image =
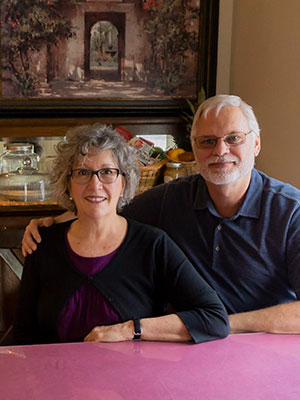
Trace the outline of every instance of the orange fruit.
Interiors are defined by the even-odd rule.
[[[173,159],[178,160],[178,156],[181,154],[185,153],[185,150],[181,148],[177,148],[169,150],[167,154],[168,154],[169,157]]]

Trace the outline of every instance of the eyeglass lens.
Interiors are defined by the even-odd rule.
[[[246,139],[246,135],[250,133],[251,131],[246,133],[242,132],[236,132],[232,134],[226,135],[224,137],[208,136],[199,136],[195,138],[194,139],[198,148],[206,149],[213,148],[217,145],[218,140],[223,140],[227,146],[236,146],[240,145],[244,143]]]
[[[120,172],[119,169],[115,168],[102,168],[102,169],[95,171],[87,169],[76,169],[72,170],[71,175],[74,182],[79,183],[83,183],[81,184],[87,183],[92,179],[93,175],[97,175],[98,179],[103,183],[113,183],[117,178]]]

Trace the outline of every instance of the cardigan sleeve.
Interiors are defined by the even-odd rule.
[[[176,314],[181,318],[195,343],[203,342],[222,338],[227,336],[229,332],[229,325],[228,316],[224,306],[214,290],[209,286],[195,269],[175,243],[165,235],[163,240],[162,247],[158,252],[158,256],[160,261],[160,269],[161,289],[166,295],[166,297],[174,309]]]
[[[39,280],[36,262],[37,255],[36,252],[27,256],[25,262],[21,281],[16,310],[14,318],[13,329],[13,341],[16,345],[40,343],[39,334],[39,327],[37,313],[38,299],[40,288]]]

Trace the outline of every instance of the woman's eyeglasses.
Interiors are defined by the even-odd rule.
[[[86,184],[90,182],[94,174],[95,175],[97,176],[100,182],[107,184],[114,183],[117,179],[120,173],[120,170],[116,168],[102,168],[96,171],[88,169],[79,168],[71,171],[70,175],[74,182],[80,184]]]
[[[242,132],[236,132],[226,135],[222,137],[212,136],[206,135],[202,136],[194,137],[192,139],[195,143],[197,148],[202,149],[211,149],[215,147],[216,147],[218,140],[223,140],[225,144],[229,147],[234,146],[238,146],[244,144],[246,140],[246,136],[252,132],[253,132],[251,129],[250,131],[246,133]]]

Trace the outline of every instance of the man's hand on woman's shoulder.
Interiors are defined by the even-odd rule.
[[[39,227],[49,227],[55,223],[59,223],[68,221],[75,218],[75,216],[72,212],[68,211],[62,214],[55,217],[46,217],[38,219],[32,219],[26,228],[23,236],[22,243],[22,253],[24,257],[28,254],[30,254],[37,249],[37,243],[41,243],[41,237],[39,233]]]
[[[55,222],[53,217],[46,217],[44,218],[36,219],[32,219],[28,225],[27,226],[24,233],[22,241],[22,253],[24,257],[29,254],[30,254],[37,249],[37,244],[35,243],[40,243],[41,241],[41,237],[39,233],[39,227],[49,227]]]

